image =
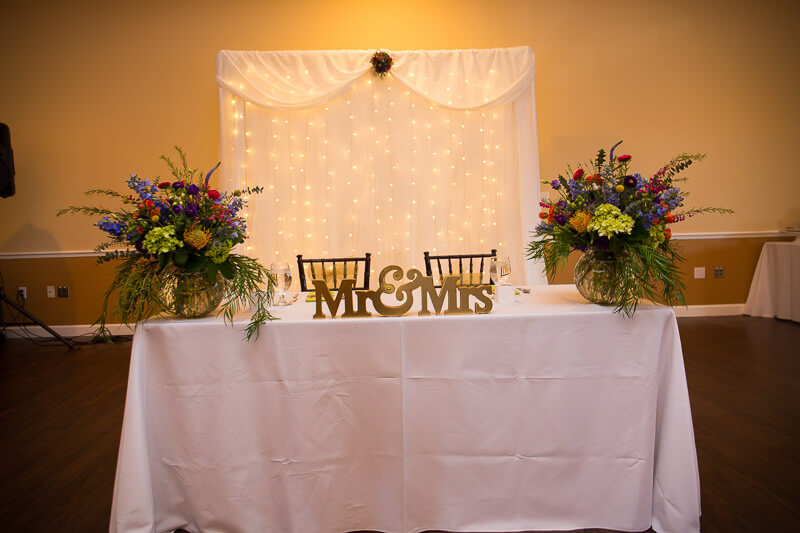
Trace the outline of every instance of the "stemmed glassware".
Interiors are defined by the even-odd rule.
[[[499,281],[500,285],[510,285],[510,279],[511,269],[510,260],[509,256],[504,258],[498,259],[499,277]]]
[[[491,281],[496,285],[510,285],[510,272],[511,274],[510,258],[506,257],[504,258],[492,258],[489,267],[489,273]]]
[[[280,295],[279,300],[274,304],[280,306],[286,306],[292,304],[285,299],[286,293],[291,285],[292,279],[291,270],[288,263],[284,262],[271,264],[270,270],[276,279],[276,290]]]

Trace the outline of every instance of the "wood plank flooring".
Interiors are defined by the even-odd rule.
[[[743,531],[776,532],[800,531],[800,383],[800,324],[787,321],[747,317],[679,319],[693,417],[700,472],[702,509],[701,525],[704,532],[736,532]]]
[[[107,532],[127,380],[131,342],[83,346],[77,350],[69,350],[62,344],[37,345],[25,340],[10,339],[0,346],[0,531],[17,532]]]
[[[800,508],[800,323],[745,317],[679,319],[691,400],[700,469],[704,532],[797,531]],[[0,344],[0,532],[107,532],[130,354],[130,342],[84,346],[72,352],[56,342],[41,345],[25,340],[10,339]]]

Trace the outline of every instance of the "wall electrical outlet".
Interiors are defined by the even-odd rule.
[[[57,294],[59,298],[65,298],[69,297],[69,287],[67,286],[59,286],[57,290]]]
[[[48,286],[46,287],[47,293],[47,297],[50,298],[55,298],[56,296],[55,287],[53,286]]]
[[[19,297],[24,300],[27,300],[27,287],[23,286],[19,286],[18,288],[18,292],[17,292]]]
[[[724,276],[724,266],[718,266],[714,267],[714,278],[723,278]]]
[[[694,279],[704,279],[706,278],[705,267],[694,267]]]

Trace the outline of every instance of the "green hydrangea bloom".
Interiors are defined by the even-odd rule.
[[[601,236],[611,237],[616,234],[621,233],[631,234],[634,224],[634,219],[627,215],[623,215],[617,206],[605,203],[598,206],[593,213],[593,217],[586,228],[591,231],[595,231]]]
[[[156,255],[173,251],[184,244],[180,240],[175,237],[175,227],[171,225],[151,229],[147,234],[144,241],[143,246],[146,251],[151,254]]]
[[[216,264],[220,264],[226,261],[234,244],[230,241],[223,241],[225,242],[213,241],[208,247],[204,253],[204,255],[208,257]]]
[[[662,244],[665,240],[665,235],[663,230],[658,226],[651,226],[649,230],[649,234],[648,243],[655,248]]]

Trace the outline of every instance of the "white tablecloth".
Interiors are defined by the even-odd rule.
[[[658,532],[699,532],[699,481],[689,401],[676,319],[672,309],[642,305],[632,320],[583,301],[572,286],[540,287],[488,315],[312,320],[313,305],[304,303],[277,311],[284,319],[263,327],[258,342],[243,342],[244,316],[235,331],[215,318],[191,320],[151,320],[136,327],[111,518],[110,531],[165,532],[180,527],[196,532],[340,532],[362,529],[407,533],[433,529],[464,531],[599,528],[640,531],[652,525]]]
[[[770,242],[763,245],[744,309],[744,314],[762,317],[786,319],[800,322],[800,239],[790,242]]]

